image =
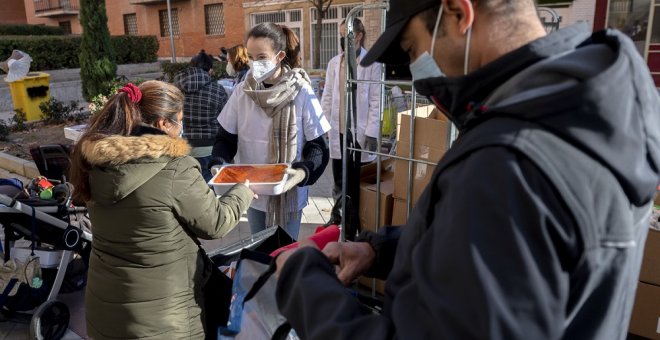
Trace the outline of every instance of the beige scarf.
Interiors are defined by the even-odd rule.
[[[296,122],[295,99],[303,85],[311,83],[309,77],[303,69],[297,68],[293,69],[285,66],[281,69],[283,74],[276,84],[269,88],[265,88],[263,84],[258,82],[251,76],[246,77],[244,84],[244,93],[254,101],[257,106],[261,107],[272,120],[272,128],[270,142],[269,159],[270,163],[292,163],[296,158],[298,146],[297,141],[298,128]],[[277,225],[285,227],[288,220],[299,217],[297,206],[298,202],[297,191],[293,189],[282,195],[270,198],[266,222],[266,226]]]

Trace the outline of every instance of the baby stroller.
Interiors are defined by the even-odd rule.
[[[2,180],[4,185],[0,185],[0,223],[4,230],[4,242],[3,246],[4,260],[9,261],[11,257],[21,253],[32,261],[35,254],[44,262],[49,262],[53,269],[43,269],[40,283],[33,285],[17,282],[15,278],[5,283],[4,291],[0,291],[0,313],[4,316],[22,318],[31,310],[30,339],[60,339],[68,329],[70,315],[67,306],[57,299],[66,277],[68,268],[75,264],[82,264],[85,272],[75,285],[79,288],[83,287],[91,246],[92,236],[86,208],[72,205],[71,198],[73,187],[68,183],[64,182],[68,158],[68,150],[55,148],[57,157],[52,157],[48,151],[53,149],[50,145],[30,150],[41,173],[58,180],[47,180],[43,177],[33,180],[26,191],[18,180]],[[38,189],[42,181],[54,184],[49,195],[41,195],[33,189]],[[27,241],[31,242],[31,247],[14,247],[14,244]],[[28,279],[26,263],[24,279]],[[13,296],[8,295],[11,291],[15,292]],[[79,257],[73,262],[74,256]],[[12,288],[17,285],[18,289]]]
[[[7,295],[16,283],[15,278],[8,282],[0,297],[0,304],[3,314],[12,314],[25,311],[36,307],[31,318],[30,334],[32,339],[60,339],[67,330],[70,316],[67,306],[56,299],[66,275],[68,267],[75,253],[79,254],[84,262],[88,263],[92,236],[89,230],[90,225],[83,216],[85,208],[70,206],[70,197],[64,201],[45,200],[32,198],[16,198],[0,193],[0,222],[4,230],[4,260],[9,262],[13,244],[20,239],[30,240],[32,244],[30,253],[34,254],[36,246],[49,250],[37,254],[61,254],[54,279],[48,278],[44,271],[43,283],[36,287],[21,284],[11,301]],[[20,296],[22,294],[30,297]]]

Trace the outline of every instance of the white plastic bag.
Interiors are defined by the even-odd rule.
[[[8,74],[5,78],[5,82],[11,82],[19,80],[25,77],[28,73],[30,68],[30,64],[32,60],[30,56],[26,53],[19,50],[14,50],[11,57],[5,61],[7,65]]]

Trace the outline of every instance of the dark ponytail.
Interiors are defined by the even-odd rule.
[[[143,82],[139,87],[140,97],[132,97],[128,93],[120,91],[109,99],[100,112],[93,115],[85,132],[75,146],[70,158],[69,178],[75,189],[73,197],[76,203],[88,202],[91,198],[91,193],[89,183],[89,173],[91,166],[84,157],[81,149],[90,141],[95,141],[110,135],[116,135],[129,136],[134,128],[142,124],[155,126],[160,119],[175,121],[177,114],[183,110],[183,103],[184,97],[180,90],[171,84],[155,80]]]
[[[271,40],[273,49],[277,52],[284,51],[286,55],[282,63],[292,68],[298,68],[302,67],[300,53],[300,43],[298,38],[294,32],[291,29],[284,25],[275,24],[271,22],[267,22],[258,25],[252,28],[248,34],[247,38],[267,38]]]

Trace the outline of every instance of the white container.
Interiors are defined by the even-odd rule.
[[[77,125],[64,128],[64,137],[75,142],[79,140],[82,135],[87,127],[86,123],[81,125]]]
[[[288,177],[288,175],[285,171],[282,177],[278,182],[250,182],[250,189],[255,193],[259,195],[266,195],[273,196],[282,194],[284,186]],[[221,195],[225,193],[237,183],[215,183],[215,179],[222,174],[223,170],[233,167],[246,166],[253,166],[257,167],[262,166],[285,165],[288,169],[291,165],[284,163],[279,163],[275,164],[236,164],[226,165],[220,168],[219,172],[207,183],[214,188],[215,195]]]
[[[36,248],[34,252],[35,256],[39,257],[39,261],[42,268],[55,268],[59,266],[62,256],[63,251],[59,250],[55,250],[44,248]],[[31,254],[31,247],[13,247],[11,251],[11,258],[12,258],[23,263],[25,263]]]

